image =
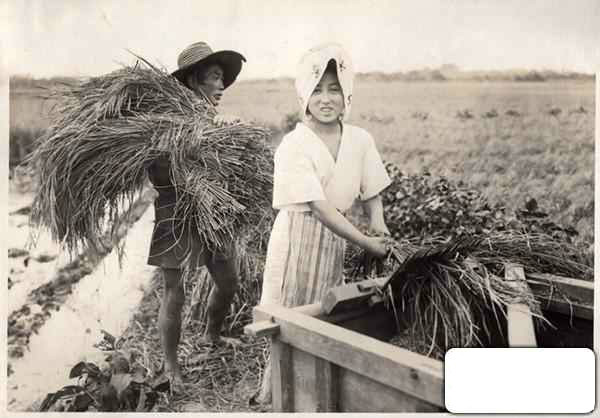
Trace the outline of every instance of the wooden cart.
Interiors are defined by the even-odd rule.
[[[398,333],[394,317],[369,290],[375,284],[370,280],[334,288],[321,304],[308,305],[290,309],[279,306],[259,306],[254,309],[254,322],[245,328],[246,333],[257,337],[271,336],[273,412],[433,412],[444,411],[443,362],[410,351],[385,342]],[[529,310],[525,305],[508,306],[506,329],[510,346],[571,347],[592,347],[593,283],[585,281],[548,275],[531,275],[526,277],[519,266],[508,266],[506,276],[519,286],[528,286],[541,302],[545,314],[558,328],[535,329]]]

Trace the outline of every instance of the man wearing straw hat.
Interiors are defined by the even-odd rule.
[[[177,349],[179,344],[181,331],[181,314],[185,299],[183,277],[183,265],[206,266],[213,280],[213,287],[209,297],[207,312],[207,327],[205,336],[207,343],[237,343],[235,339],[220,337],[221,328],[238,286],[238,274],[236,266],[236,254],[233,242],[229,250],[221,252],[213,252],[203,247],[201,239],[193,229],[182,228],[175,220],[174,209],[177,197],[177,191],[170,177],[170,163],[168,159],[162,158],[155,161],[148,170],[150,180],[158,193],[154,203],[155,211],[155,222],[148,260],[148,264],[160,267],[164,283],[164,292],[159,313],[159,325],[162,346],[165,358],[165,373],[176,386],[182,383],[182,374],[177,359]],[[233,83],[240,71],[245,58],[239,53],[232,51],[213,52],[205,42],[197,42],[184,49],[178,57],[178,69],[172,75],[195,93],[198,97],[206,100],[214,106],[218,105],[225,89]],[[218,124],[235,123],[239,118],[217,115],[213,121]]]

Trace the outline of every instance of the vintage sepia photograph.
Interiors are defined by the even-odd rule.
[[[451,348],[594,347],[594,193],[596,77],[600,61],[600,3],[590,0],[571,3],[547,0],[303,1],[282,0],[238,1],[28,0],[0,5],[5,35],[0,47],[2,83],[7,83],[8,121],[5,154],[7,170],[5,251],[6,365],[3,389],[7,413],[32,412],[260,413],[279,412],[448,412],[444,400],[444,356]]]

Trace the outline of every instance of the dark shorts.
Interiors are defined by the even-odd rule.
[[[200,267],[205,265],[210,261],[227,261],[235,258],[236,254],[234,242],[228,249],[216,252],[211,251],[205,248],[200,237],[194,228],[184,228],[174,218],[174,209],[177,196],[177,192],[170,178],[171,167],[168,158],[163,156],[155,160],[148,168],[148,177],[158,194],[154,202],[155,220],[147,264],[168,268],[182,268],[186,265]],[[186,259],[189,255],[191,264],[187,264]]]
[[[220,251],[212,251],[205,247],[198,233],[192,228],[183,228],[174,218],[174,211],[175,199],[166,198],[164,194],[156,199],[154,203],[155,219],[147,264],[167,268],[182,268],[187,265],[198,268],[205,265],[211,261],[224,261],[235,259],[236,255],[235,244],[231,243],[230,247]],[[187,257],[190,257],[189,264],[185,262]]]
[[[228,249],[217,251],[212,251],[204,247],[199,238],[195,237],[196,234],[190,233],[177,234],[174,230],[167,231],[163,228],[157,227],[156,220],[153,234],[147,264],[167,268],[172,268],[183,269],[186,264],[198,268],[204,266],[211,261],[224,261],[235,259],[236,253],[233,243]],[[186,263],[186,257],[190,257],[189,264]]]

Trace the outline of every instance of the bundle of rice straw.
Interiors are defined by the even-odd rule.
[[[446,243],[423,247],[408,241],[391,242],[392,249],[385,265],[389,278],[388,285],[384,291],[398,321],[402,320],[406,329],[403,344],[419,350],[424,354],[442,358],[445,352],[452,347],[482,346],[486,337],[490,341],[493,335],[503,335],[502,319],[507,305],[514,303],[523,303],[529,306],[539,325],[547,323],[541,313],[539,304],[531,294],[518,287],[514,287],[504,279],[504,267],[506,263],[516,263],[522,265],[526,272],[534,272],[560,274],[575,277],[587,277],[593,274],[593,268],[580,262],[576,248],[568,244],[558,242],[548,235],[540,234],[525,234],[508,231],[485,235],[457,238]],[[370,275],[376,266],[364,252],[355,252],[348,263],[354,267],[353,273]]]
[[[55,120],[27,160],[27,165],[37,179],[39,186],[32,207],[33,226],[45,227],[72,254],[84,248],[102,248],[99,238],[106,229],[114,231],[120,226],[115,221],[147,184],[146,168],[159,156],[167,156],[171,164],[171,178],[179,194],[175,209],[175,218],[185,227],[196,228],[205,246],[212,249],[222,248],[233,240],[242,241],[257,228],[262,228],[271,218],[270,202],[273,169],[267,129],[248,123],[240,123],[219,127],[212,122],[217,110],[205,99],[201,99],[166,72],[137,57],[140,61],[135,65],[73,85],[65,85],[52,92],[48,97],[57,101]]]

